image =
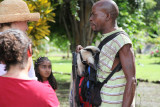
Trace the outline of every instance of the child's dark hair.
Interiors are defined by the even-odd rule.
[[[38,81],[39,81],[43,82],[42,78],[39,72],[39,69],[38,68],[40,64],[44,61],[48,61],[52,62],[46,57],[39,57],[35,62],[35,73],[38,79]],[[48,78],[49,83],[55,91],[57,88],[57,83],[55,77],[53,75],[52,70],[51,73],[49,77]],[[51,67],[52,69],[52,64]]]

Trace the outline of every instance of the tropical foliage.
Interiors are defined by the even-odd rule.
[[[90,27],[89,23],[89,19],[92,5],[93,5],[93,2],[91,1],[97,1],[95,0],[58,0],[56,1],[60,4],[57,8],[56,15],[57,13],[56,22],[57,22],[56,24],[57,26],[56,27],[58,30],[53,31],[53,33],[64,35],[68,39],[70,43],[70,47],[71,51],[75,51],[76,46],[79,44],[80,44],[83,46],[91,45],[92,41],[94,40],[95,36],[93,32]],[[61,30],[59,33],[59,28]]]
[[[124,0],[114,0],[117,4],[119,7],[120,13],[118,19],[118,26],[122,27],[129,35],[132,40],[135,51],[138,48],[142,48],[143,46],[142,44],[148,41],[148,38],[152,41],[151,35],[155,35],[155,31],[157,33],[159,30],[158,29],[159,25],[157,24],[159,20],[158,18],[159,16],[159,12],[157,8],[158,6],[159,1],[157,0],[128,0],[130,1]],[[98,0],[89,0],[85,1],[81,0],[56,0],[58,1],[60,5],[57,12],[56,13],[58,18],[56,19],[57,25],[62,25],[60,26],[61,32],[60,32],[62,35],[62,31],[63,29],[63,34],[69,41],[71,45],[71,50],[74,50],[77,44],[81,44],[82,46],[91,45],[95,40],[97,36],[98,35],[94,35],[89,26],[88,23],[90,13],[93,3],[97,1]],[[151,17],[148,16],[148,11],[150,15],[152,12],[153,14],[149,16],[153,16]],[[157,37],[158,33],[154,36]]]
[[[159,34],[160,36],[160,9],[159,4],[160,6],[160,1],[158,0],[145,0],[146,4],[144,7],[145,7],[144,14],[145,18],[144,20],[146,24],[146,28],[149,35],[150,36],[153,38],[157,38],[158,36]]]
[[[55,13],[53,11],[55,8],[51,6],[51,3],[47,0],[26,0],[26,1],[31,12],[39,12],[40,14],[40,20],[37,22],[30,22],[29,25],[28,33],[29,35],[32,39],[35,46],[39,45],[40,41],[37,40],[45,39],[44,38],[48,40],[50,39],[46,36],[49,36],[50,35],[50,31],[48,22],[55,22],[54,17],[55,17]]]
[[[30,22],[29,24],[29,28],[28,33],[29,35],[32,39],[35,45],[36,46],[44,42],[38,41],[44,39],[51,40],[55,46],[64,51],[67,51],[69,46],[72,51],[76,50],[75,49],[76,45],[80,44],[83,46],[91,45],[94,41],[98,39],[98,36],[94,34],[89,25],[89,18],[91,10],[91,8],[94,2],[99,1],[97,0],[25,0],[27,3],[31,12],[39,12],[41,15],[41,19],[37,22]],[[160,40],[159,41],[160,29],[160,1],[158,0],[114,0],[117,4],[119,8],[120,12],[118,19],[118,26],[122,27],[129,35],[132,40],[135,51],[138,48],[142,48],[144,43],[148,42],[154,44],[158,44]],[[57,23],[52,23],[55,22]]]
[[[153,43],[157,43],[158,41],[157,39],[153,39],[158,37],[158,35],[160,35],[159,31],[160,27],[159,20],[160,22],[160,7],[158,10],[158,6],[160,2],[157,1],[159,0],[148,0],[140,1],[142,0],[137,0],[137,2],[131,3],[134,0],[130,1],[125,1],[121,2],[121,0],[115,0],[119,7],[120,13],[118,20],[118,24],[129,34],[131,39],[132,39],[133,45],[135,50],[140,48],[141,49],[145,43],[149,42],[149,41]]]

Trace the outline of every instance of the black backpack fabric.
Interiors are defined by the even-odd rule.
[[[76,84],[77,84],[76,88],[77,92],[76,96],[76,100],[79,106],[80,106],[79,97],[79,89],[80,87],[81,88],[81,92],[80,96],[82,96],[83,100],[83,101],[88,102],[91,104],[93,105],[91,106],[97,107],[101,105],[102,100],[100,95],[100,91],[104,84],[108,82],[108,80],[112,77],[115,72],[120,70],[122,68],[120,62],[114,69],[108,77],[102,82],[97,81],[97,70],[88,65],[86,66],[85,71],[84,78],[82,82],[79,87],[79,82],[81,77],[77,76]],[[121,31],[119,32],[117,32],[107,37],[99,44],[98,48],[101,50],[104,45],[111,40],[117,36],[122,33],[125,34],[126,34],[125,32]],[[94,60],[95,58],[95,63],[97,66],[99,59],[99,54],[101,53],[99,53],[95,56]]]

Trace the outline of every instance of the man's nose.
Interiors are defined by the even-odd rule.
[[[90,17],[89,19],[90,23],[92,21],[92,17]]]

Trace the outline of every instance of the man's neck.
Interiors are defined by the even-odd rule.
[[[117,23],[116,22],[113,24],[107,24],[106,28],[100,33],[104,34],[114,31],[118,29]]]
[[[118,29],[118,27],[112,27],[114,28],[107,29],[101,33],[104,34],[109,33]]]

